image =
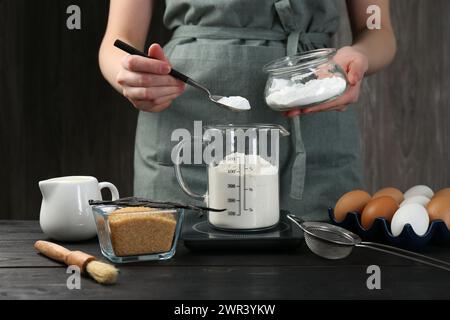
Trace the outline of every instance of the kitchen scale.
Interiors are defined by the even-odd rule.
[[[286,216],[290,212],[281,210],[280,215],[280,221],[276,227],[259,231],[225,231],[212,227],[208,222],[206,215],[200,216],[196,214],[186,214],[182,232],[182,238],[186,247],[191,250],[207,250],[211,249],[215,250],[219,249],[230,250],[265,249],[263,250],[278,249],[291,249],[298,248],[301,244],[304,238],[302,230],[291,222]]]

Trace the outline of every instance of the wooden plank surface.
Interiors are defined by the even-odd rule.
[[[43,235],[38,221],[34,221],[4,220],[0,220],[0,241],[15,240],[37,240],[42,239]]]
[[[357,249],[346,259],[334,261],[323,259],[314,255],[304,244],[297,249],[279,252],[271,250],[255,252],[247,251],[236,252],[218,251],[209,251],[195,252],[188,250],[180,241],[175,258],[168,261],[157,261],[134,264],[126,264],[127,267],[146,266],[150,268],[162,266],[301,266],[338,267],[361,265],[366,267],[373,264],[388,266],[410,266],[416,264],[400,258],[389,256],[364,249]],[[61,265],[38,254],[33,246],[35,240],[17,240],[15,241],[0,241],[0,268],[31,267],[57,267]],[[102,258],[97,240],[77,244],[69,244],[59,243],[72,250],[80,250],[98,257]],[[437,258],[449,259],[448,251],[440,247],[432,247],[427,250],[427,254]]]
[[[335,299],[356,298],[387,299],[392,298],[437,299],[450,298],[450,273],[389,256],[358,248],[346,259],[335,261],[326,260],[316,256],[309,251],[304,244],[296,250],[281,252],[277,251],[257,252],[191,252],[180,243],[177,253],[173,259],[169,261],[119,265],[120,275],[118,284],[112,287],[105,287],[97,284],[88,278],[82,278],[82,290],[68,290],[66,284],[67,278],[66,267],[39,255],[33,248],[34,240],[46,238],[39,230],[37,221],[0,221],[0,233],[9,235],[0,239],[0,299],[141,299],[301,299],[311,299],[318,298]],[[367,268],[371,264],[379,265],[382,273],[382,291],[371,291],[366,288]],[[93,240],[74,244],[65,244],[69,249],[80,250],[101,257],[97,240]],[[450,252],[447,247],[429,247],[425,253],[445,260],[450,260]],[[34,237],[27,236],[27,229]]]
[[[0,269],[0,299],[36,298],[41,299],[227,299],[340,299],[353,298],[388,299],[392,298],[405,299],[438,299],[449,298],[449,276],[444,272],[430,272],[429,268],[411,267],[406,270],[402,267],[382,267],[382,290],[368,290],[366,284],[367,275],[364,267],[358,266],[333,267],[259,266],[240,267],[224,266],[211,267],[199,266],[189,266],[187,267],[139,267],[135,268],[127,267],[121,268],[120,278],[117,284],[109,287],[96,284],[90,279],[83,278],[81,282],[81,290],[67,290],[66,283],[68,276],[63,269],[43,268]]]
[[[300,266],[324,266],[322,267],[365,265],[376,264],[390,266],[409,266],[415,264],[403,259],[364,249],[356,248],[348,258],[342,260],[332,261],[320,258],[311,253],[304,243],[297,249],[282,251],[277,250],[259,251],[233,251],[216,251],[192,252],[184,246],[180,240],[176,255],[172,260],[161,262],[148,262],[143,264],[150,267],[162,265],[173,266]],[[41,232],[37,221],[0,221],[0,268],[38,266],[36,267],[59,266],[58,264],[37,254],[33,246],[35,240],[46,239],[45,235]],[[96,256],[102,257],[97,239],[87,241],[76,243],[59,243],[72,250],[80,250]],[[421,253],[445,260],[450,260],[450,251],[448,247],[436,246],[429,246]]]
[[[339,267],[360,265],[367,266],[374,264],[388,266],[409,266],[418,264],[399,258],[363,249],[356,248],[347,259],[334,261],[323,259],[314,255],[304,244],[297,249],[279,252],[271,250],[255,252],[245,251],[239,252],[211,251],[193,252],[189,250],[180,242],[175,257],[169,261],[155,262],[148,262],[136,264],[129,264],[125,266],[146,266],[151,267],[163,265],[168,266],[283,266],[302,266]],[[0,241],[0,268],[31,267],[56,267],[61,265],[38,254],[33,247],[35,240]],[[61,244],[72,250],[80,250],[98,257],[102,258],[97,240],[77,244]],[[430,247],[423,253],[437,258],[450,260],[449,249],[444,247]]]

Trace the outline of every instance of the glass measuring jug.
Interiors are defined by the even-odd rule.
[[[221,125],[204,127],[204,131],[201,141],[203,162],[207,165],[208,183],[206,194],[199,194],[191,190],[182,176],[181,167],[183,161],[182,156],[190,152],[186,147],[191,145],[191,141],[180,141],[174,150],[175,158],[174,164],[176,177],[182,190],[191,197],[205,201],[209,207],[219,209],[227,209],[223,212],[208,212],[208,221],[213,227],[224,230],[250,231],[271,228],[279,223],[279,136],[286,136],[290,134],[284,127],[274,124],[254,124],[252,125]]]

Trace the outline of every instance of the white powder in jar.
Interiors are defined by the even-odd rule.
[[[245,155],[241,153],[234,153],[227,156],[215,166],[210,166],[208,172],[209,185],[208,194],[208,206],[214,208],[226,208],[227,210],[221,213],[209,212],[208,218],[210,223],[214,226],[225,229],[257,229],[269,227],[277,224],[279,220],[279,192],[278,167],[273,165],[258,155]]]
[[[250,110],[251,108],[249,101],[245,98],[240,96],[231,96],[229,97],[222,97],[222,98],[218,100],[218,102],[227,106],[234,109],[243,110]]]
[[[274,79],[269,90],[269,94],[266,98],[266,103],[271,106],[277,108],[284,109],[305,106],[322,102],[342,94],[346,89],[347,84],[345,79],[338,77],[327,77],[329,78],[314,79],[304,83],[283,79]]]

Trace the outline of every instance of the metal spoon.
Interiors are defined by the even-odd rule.
[[[169,74],[170,75],[206,93],[211,101],[218,105],[227,109],[235,112],[248,111],[248,109],[237,108],[230,105],[227,105],[219,102],[220,98],[221,99],[225,97],[217,95],[212,95],[209,89],[192,79],[178,71],[172,68]],[[146,54],[126,43],[118,39],[113,44],[118,48],[132,55],[138,55],[143,57],[150,58]]]

